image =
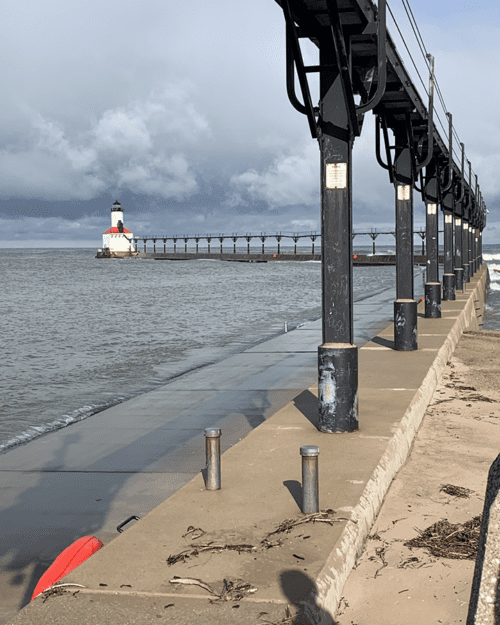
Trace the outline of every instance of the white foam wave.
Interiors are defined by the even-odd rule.
[[[71,424],[85,419],[105,409],[122,402],[127,398],[123,397],[108,403],[93,405],[88,405],[80,407],[72,412],[52,421],[52,422],[38,426],[31,426],[28,429],[13,436],[4,443],[0,445],[0,453],[22,444],[26,443],[49,432],[61,429]]]
[[[491,254],[483,253],[482,256],[483,256],[483,260],[488,262],[489,261],[497,260],[500,261],[500,254]]]
[[[500,282],[491,282],[489,288],[493,291],[500,291]]]
[[[496,264],[490,263],[492,264],[488,264],[489,274],[490,280],[491,282],[495,282],[500,281],[500,264]]]

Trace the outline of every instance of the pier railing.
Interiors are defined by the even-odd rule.
[[[297,255],[297,245],[301,239],[311,239],[311,255],[315,254],[315,241],[321,238],[321,233],[311,231],[307,233],[278,232],[274,234],[261,233],[186,235],[147,235],[134,237],[134,243],[137,250],[139,241],[143,242],[145,254],[147,250],[147,241],[153,241],[153,253],[157,252],[157,242],[163,242],[163,253],[167,252],[167,242],[172,241],[174,255],[178,250],[177,245],[184,243],[184,253],[188,252],[188,241],[195,241],[195,253],[199,253],[200,242],[206,241],[208,254],[212,253],[212,241],[218,241],[220,254],[224,253],[224,241],[229,240],[233,242],[233,254],[237,254],[237,241],[242,240],[246,241],[248,255],[250,252],[252,239],[261,240],[261,254],[266,254],[265,246],[267,239],[274,239],[277,243],[277,253],[281,254],[281,242],[287,238],[294,242],[293,255]],[[381,235],[388,235],[397,236],[395,231],[372,229],[368,231],[352,231],[353,240],[356,236],[369,236],[372,241],[372,253],[376,255],[376,238]],[[425,229],[414,230],[414,235],[420,236],[422,244],[422,255],[425,255],[425,239],[426,233]]]

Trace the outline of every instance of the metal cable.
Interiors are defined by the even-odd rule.
[[[427,67],[430,69],[429,61],[427,57],[428,53],[420,30],[410,4],[409,0],[401,0],[416,40]],[[418,69],[399,26],[391,9],[387,2],[387,6],[400,36],[413,64],[421,82],[427,95],[429,95],[427,89]],[[441,103],[445,115],[448,111],[446,104],[436,77],[434,77],[436,92]],[[435,109],[435,114],[442,128],[445,135],[448,136],[449,129],[445,128],[439,115]],[[457,130],[452,125],[452,132],[459,144],[461,143]],[[458,160],[461,161],[461,154],[458,154],[453,146],[452,152],[456,155]]]

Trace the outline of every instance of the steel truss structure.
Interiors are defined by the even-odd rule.
[[[463,286],[482,264],[482,232],[485,226],[486,207],[476,178],[473,185],[470,162],[467,176],[464,147],[461,143],[462,158],[459,164],[454,162],[452,116],[448,112],[449,136],[443,139],[434,125],[434,59],[429,55],[429,102],[423,102],[386,26],[386,0],[379,0],[377,7],[371,0],[274,0],[282,7],[286,28],[286,86],[289,99],[296,110],[306,116],[312,138],[318,139],[321,156],[322,277],[323,285],[323,343],[319,348],[319,430],[327,432],[353,431],[358,428],[358,355],[353,340],[352,241],[352,149],[355,138],[361,134],[365,114],[371,110],[376,117],[376,138],[375,153],[378,163],[386,170],[395,190],[396,272],[396,300],[394,304],[394,346],[396,350],[408,351],[417,350],[417,303],[413,298],[413,191],[419,192],[426,207],[426,250],[427,260],[426,317],[440,317],[441,290],[438,271],[438,206],[444,214],[444,254],[443,299],[455,299],[455,289]],[[301,45],[303,38],[311,41],[319,50],[319,65],[305,66]],[[312,73],[319,74],[319,104],[314,107],[308,77]],[[391,146],[389,129],[395,137]],[[297,79],[301,97],[297,96]]]

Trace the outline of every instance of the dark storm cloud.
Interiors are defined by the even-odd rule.
[[[0,43],[4,63],[0,71],[3,84],[0,163],[1,240],[90,240],[100,243],[100,230],[108,227],[110,203],[118,197],[126,208],[127,225],[136,233],[286,230],[303,231],[319,229],[319,153],[317,143],[309,137],[306,120],[291,107],[286,96],[284,62],[284,22],[281,10],[273,0],[174,3],[169,1],[142,3],[132,0],[72,4],[51,0],[42,4],[29,0],[21,5],[11,0],[6,4]],[[477,172],[490,209],[498,203],[500,187],[496,174],[500,161],[500,116],[490,105],[500,90],[482,61],[487,57],[498,61],[496,27],[485,20],[474,23],[450,1],[442,4],[454,11],[453,28],[439,16],[432,16],[432,3],[421,3],[427,13],[417,16],[428,47],[435,54],[438,79],[460,135]],[[394,218],[394,192],[374,158],[373,120],[370,114],[354,150],[354,223],[361,227],[392,225]],[[488,101],[478,96],[487,80],[490,85]],[[305,51],[309,61],[315,62],[312,46]],[[416,197],[417,224],[422,209]]]

